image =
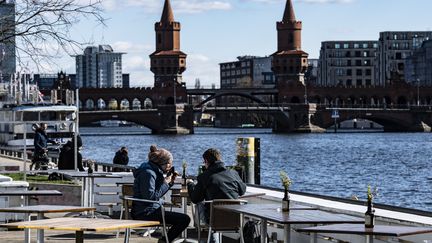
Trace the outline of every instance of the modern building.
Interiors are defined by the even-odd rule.
[[[413,83],[414,85],[425,86],[432,86],[432,39],[423,42],[421,47],[414,51],[414,53],[405,60],[405,81],[409,83]]]
[[[241,56],[237,57],[238,61],[230,62],[220,63],[220,81],[221,79],[220,87],[223,89],[250,88],[272,88],[275,86],[275,82],[273,74],[271,69],[272,57]]]
[[[319,59],[308,59],[308,66],[307,70],[305,74],[305,79],[307,84],[317,85],[318,71],[318,67]]]
[[[318,64],[318,74],[317,85],[326,87],[339,86],[351,87],[352,86],[357,87],[374,86],[378,85],[376,76],[376,63],[378,48],[378,41],[372,41],[326,41],[321,44],[320,56]]]
[[[0,64],[0,82],[6,82],[10,80],[12,74],[16,73],[16,47],[15,49],[16,44],[14,35],[15,33],[15,5],[14,1],[10,0],[0,1]]]
[[[94,46],[90,46],[85,49],[83,55],[76,56],[76,71],[78,87],[107,88],[119,88],[123,87],[122,72],[122,55],[125,53],[115,52],[110,45],[99,45],[98,47]]]
[[[380,33],[379,43],[378,64],[379,68],[378,72],[379,84],[385,86],[395,79],[402,80],[405,78],[405,59],[412,55],[413,51],[421,47],[422,43],[426,40],[432,39],[432,31],[389,31]]]

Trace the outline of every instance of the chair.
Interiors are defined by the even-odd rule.
[[[242,227],[242,220],[240,214],[223,210],[216,209],[214,206],[221,205],[240,205],[248,203],[246,200],[234,199],[217,199],[210,201],[204,201],[204,204],[209,204],[210,210],[210,216],[208,225],[202,225],[200,221],[200,214],[204,213],[200,211],[198,207],[196,207],[195,219],[196,225],[198,229],[198,242],[201,238],[201,230],[208,227],[208,234],[207,243],[210,243],[211,233],[222,232],[236,232],[240,234],[240,239],[241,243],[245,243],[244,242]],[[220,237],[221,241],[223,239]]]
[[[120,221],[123,217],[123,212],[125,212],[124,215],[126,220],[130,219],[129,215],[133,200],[134,201],[147,202],[152,203],[156,203],[160,205],[161,206],[162,218],[162,233],[167,243],[168,242],[169,242],[166,228],[165,217],[165,206],[161,203],[158,201],[147,200],[143,199],[133,198],[134,191],[133,190],[133,185],[131,184],[126,184],[122,185],[122,196],[119,197],[122,201],[122,206],[120,214]],[[118,233],[117,236],[118,238]]]

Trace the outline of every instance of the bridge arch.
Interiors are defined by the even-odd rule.
[[[87,99],[85,102],[85,107],[83,107],[87,110],[94,110],[95,108],[95,103],[93,99]]]
[[[140,99],[136,98],[135,97],[132,101],[132,110],[138,110],[142,109],[142,103]]]
[[[220,97],[229,96],[239,96],[245,98],[247,98],[261,105],[265,105],[268,106],[268,104],[267,104],[261,100],[249,94],[234,92],[223,92],[225,93],[221,93],[214,95],[213,95],[204,100],[197,105],[196,104],[195,108],[199,108],[201,107],[208,102],[212,100],[216,99]]]
[[[154,102],[153,101],[152,99],[147,97],[147,98],[144,99],[143,106],[144,109],[152,109],[153,107]]]
[[[102,110],[106,108],[106,102],[103,98],[99,98],[97,101],[97,109]]]

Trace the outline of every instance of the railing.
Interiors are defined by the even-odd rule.
[[[97,172],[113,172],[116,170],[114,169],[119,169],[119,171],[130,172],[134,171],[136,168],[131,166],[121,165],[109,163],[97,162],[92,161],[93,164],[94,162],[94,171]],[[83,165],[84,167],[88,167],[91,160],[83,160]]]

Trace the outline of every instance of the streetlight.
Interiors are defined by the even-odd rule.
[[[304,82],[304,93],[305,91],[304,96],[304,104],[308,105],[306,104],[308,104],[307,93],[307,88],[306,79]]]
[[[417,83],[417,106],[420,106],[419,93],[420,79],[418,78],[416,79]]]

